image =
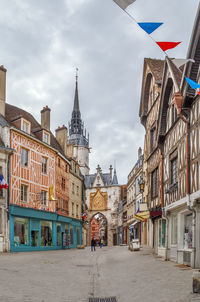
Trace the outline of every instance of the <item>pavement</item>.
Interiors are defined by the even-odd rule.
[[[88,302],[89,297],[116,297],[118,302],[185,302],[200,301],[200,295],[196,294],[192,294],[192,269],[184,266],[177,266],[175,262],[165,261],[161,258],[153,256],[150,249],[144,248],[140,251],[136,252],[132,252],[128,250],[127,246],[119,246],[115,247],[109,247],[97,248],[96,252],[91,252],[89,248],[82,250],[66,250],[26,253],[0,254],[0,302]]]

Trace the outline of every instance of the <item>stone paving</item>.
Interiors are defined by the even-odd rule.
[[[152,255],[149,249],[143,249],[139,252],[129,252],[127,246],[122,247],[111,247],[97,248],[96,252],[91,252],[89,248],[82,250],[50,251],[46,252],[3,254],[0,257],[0,302],[84,302],[88,302],[89,297],[117,297],[118,302],[182,302],[200,301],[200,295],[192,294],[192,269],[185,267],[177,267],[175,262],[166,262],[159,258]]]

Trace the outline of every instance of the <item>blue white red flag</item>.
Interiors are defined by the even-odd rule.
[[[8,185],[7,185],[3,175],[1,173],[0,176],[0,189],[4,188],[7,189],[8,187]]]
[[[200,85],[194,81],[186,77],[185,78],[186,80],[192,89],[196,89],[200,88]]]
[[[137,24],[148,34],[151,34],[152,33],[159,27],[164,23],[161,22],[141,22]]]

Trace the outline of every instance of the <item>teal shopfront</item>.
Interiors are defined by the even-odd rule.
[[[40,251],[60,249],[75,248],[82,243],[82,226],[80,221],[75,219],[59,215],[56,213],[54,213],[11,205],[10,208],[10,252],[31,251]]]

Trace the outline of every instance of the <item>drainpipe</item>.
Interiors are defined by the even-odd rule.
[[[195,268],[195,256],[196,252],[195,241],[196,218],[196,212],[194,208],[194,205],[191,205],[190,194],[190,120],[185,118],[182,113],[182,110],[181,110],[183,98],[180,92],[176,92],[173,97],[173,102],[175,105],[179,118],[185,123],[186,127],[186,185],[187,203],[187,207],[192,213],[192,231],[193,235],[192,244],[192,249],[193,251],[191,261],[191,267]]]

